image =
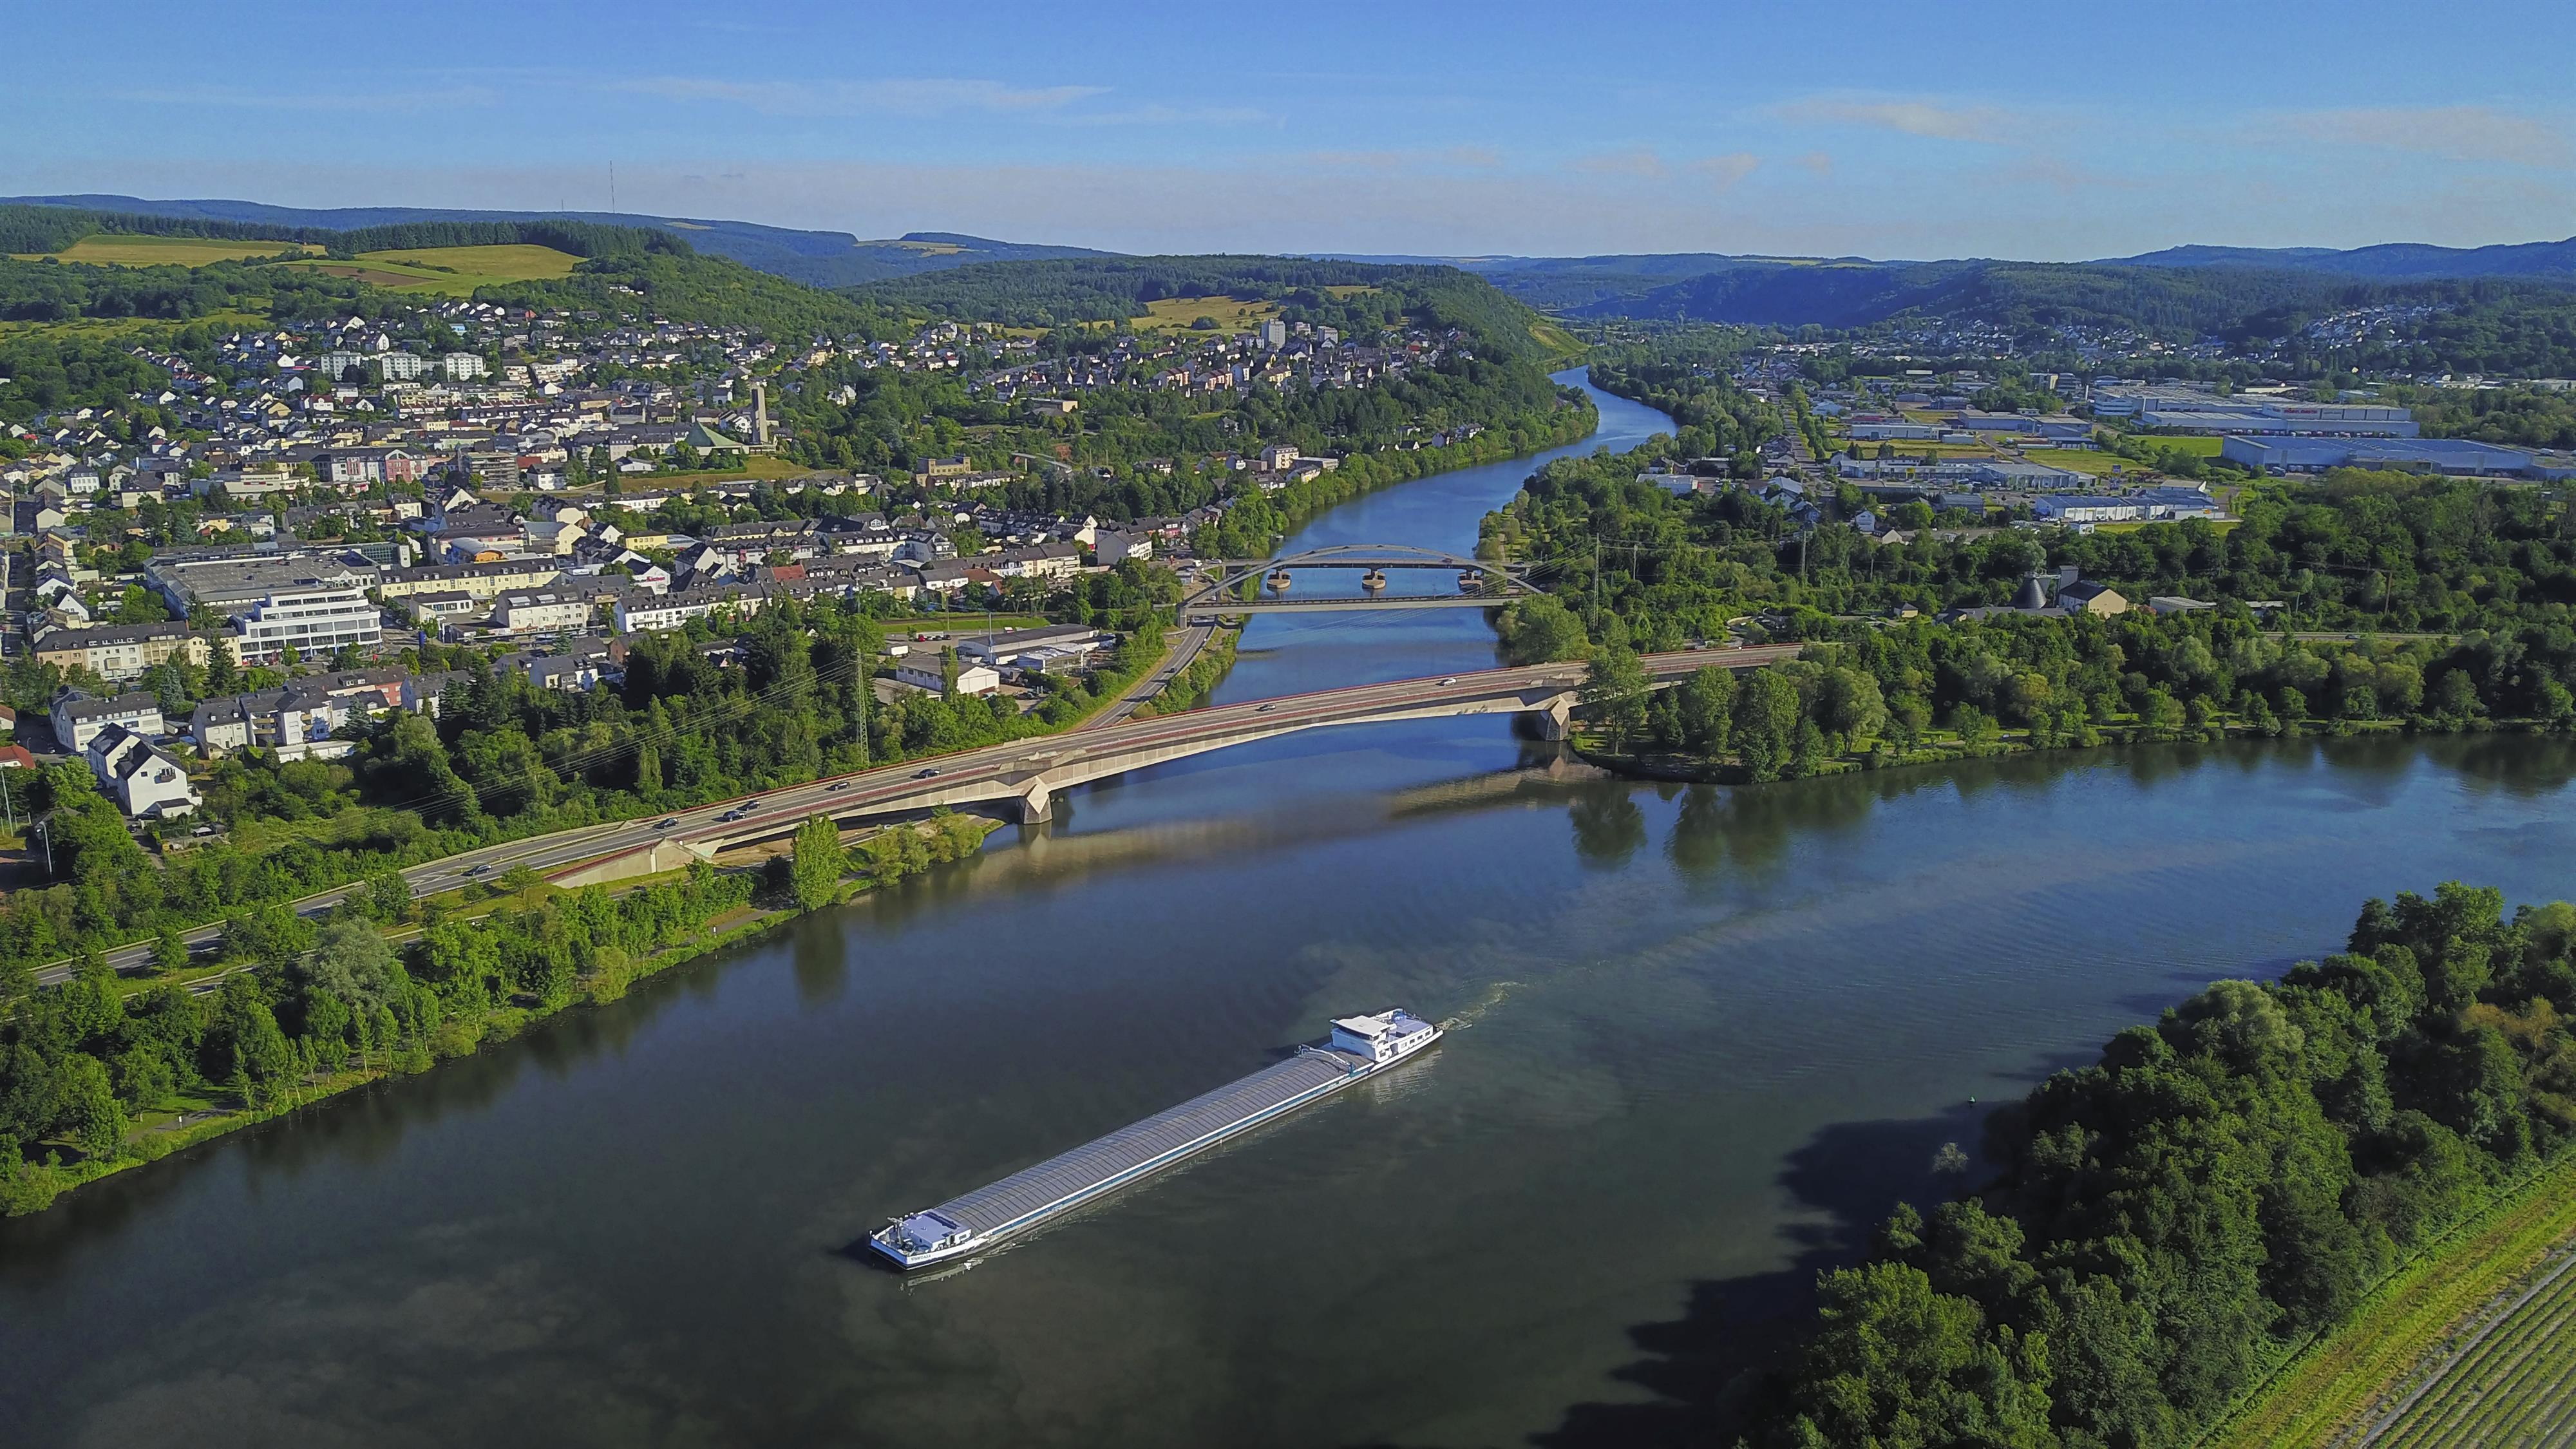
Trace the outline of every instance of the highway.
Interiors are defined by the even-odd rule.
[[[1204,619],[1186,626],[1178,643],[1170,647],[1161,663],[1144,679],[1131,686],[1121,697],[1077,728],[1090,729],[1120,723],[1130,718],[1141,704],[1159,695],[1184,670],[1190,665],[1212,637],[1217,627],[1213,619]]]
[[[1164,760],[1310,728],[1437,715],[1523,711],[1561,700],[1583,681],[1583,664],[1551,663],[1373,684],[1197,709],[1153,719],[1096,720],[1077,730],[903,763],[682,810],[656,820],[613,822],[488,846],[406,869],[402,875],[417,897],[436,894],[522,866],[543,872],[672,840],[704,849],[729,847],[783,834],[816,813],[843,820],[1034,797],[1041,810],[1053,791]],[[1649,655],[1642,661],[1650,678],[1669,683],[1702,667],[1753,668],[1796,656],[1795,644]],[[149,943],[109,953],[109,964],[121,973],[141,969],[151,960]],[[363,885],[336,889],[295,903],[303,914],[319,915]],[[191,949],[203,949],[220,938],[220,924],[187,933]],[[72,964],[64,961],[37,972],[41,985],[68,979]]]

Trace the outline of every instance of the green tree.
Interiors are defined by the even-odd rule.
[[[1791,762],[1791,754],[1802,712],[1796,684],[1777,668],[1752,670],[1737,689],[1730,725],[1730,735],[1735,752],[1753,781],[1764,782],[1778,779]]]
[[[1590,644],[1582,625],[1561,600],[1552,595],[1538,595],[1517,600],[1504,609],[1498,627],[1506,660],[1515,665],[1581,659],[1589,652]]]
[[[1636,652],[1623,646],[1605,646],[1595,651],[1578,698],[1607,736],[1613,749],[1623,749],[1645,724],[1651,685]]]
[[[826,817],[814,816],[800,826],[794,838],[791,878],[794,897],[801,908],[811,911],[836,899],[849,863],[836,826]]]
[[[69,1138],[89,1157],[103,1159],[116,1155],[128,1126],[123,1106],[117,1098],[106,1066],[85,1052],[67,1053],[56,1075],[55,1088],[59,1114],[54,1129]]]

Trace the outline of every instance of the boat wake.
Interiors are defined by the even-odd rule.
[[[1449,1017],[1438,1023],[1443,1031],[1469,1029],[1507,999],[1511,992],[1525,984],[1514,980],[1503,980],[1491,984],[1477,1001],[1457,1014]]]

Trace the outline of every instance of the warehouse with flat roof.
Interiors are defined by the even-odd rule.
[[[2228,436],[2222,440],[2220,458],[2246,466],[2286,472],[2316,472],[2342,467],[2432,472],[2472,476],[2538,476],[2535,456],[2526,450],[2463,439],[2379,439]]]

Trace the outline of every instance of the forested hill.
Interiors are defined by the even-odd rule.
[[[875,337],[895,336],[899,321],[883,309],[693,250],[686,240],[666,232],[567,219],[388,222],[352,231],[284,227],[206,218],[170,218],[64,208],[0,205],[0,320],[38,323],[128,318],[181,323],[218,314],[261,315],[283,320],[332,314],[381,315],[415,306],[416,300],[313,268],[319,260],[406,249],[522,245],[547,247],[582,259],[569,277],[479,288],[484,300],[592,311],[608,318],[648,313],[677,321],[748,326],[774,337],[859,333]],[[270,242],[318,247],[324,256],[238,258],[192,265],[104,265],[52,259],[22,260],[6,254],[52,254],[99,233]]]
[[[2576,280],[2576,238],[2558,241],[2456,248],[2410,243],[2394,243],[2344,250],[2309,248],[2263,248],[2187,245],[2109,261],[2103,264],[2184,268],[2218,266],[2246,266],[2292,270],[2346,277],[2387,280],[2408,279],[2529,278]]]
[[[353,229],[287,226],[0,202],[0,252],[42,254],[63,251],[86,237],[102,233],[288,243],[318,246],[331,256],[351,256],[368,251],[465,246],[540,245],[583,258],[646,253],[688,254],[694,250],[684,238],[667,232],[574,219],[474,220],[435,219],[386,222]]]
[[[1462,329],[1500,356],[1533,357],[1557,349],[1541,335],[1545,325],[1535,312],[1469,273],[1443,266],[1386,266],[1344,261],[1258,256],[1209,255],[1086,259],[984,264],[847,289],[857,299],[935,315],[1024,326],[1064,326],[1090,322],[1121,322],[1151,316],[1155,304],[1185,299],[1225,299],[1276,304],[1283,318],[1358,331],[1397,326]]]
[[[1085,248],[1005,242],[947,232],[914,232],[897,239],[863,240],[844,232],[803,230],[721,219],[680,218],[617,212],[541,212],[398,207],[305,209],[234,200],[151,200],[115,195],[0,197],[0,207],[114,214],[118,224],[89,230],[249,239],[309,240],[309,234],[352,232],[429,223],[501,224],[559,222],[659,233],[757,269],[814,286],[833,287],[990,261],[1105,255]],[[48,246],[6,246],[7,251],[53,251],[69,242]]]

